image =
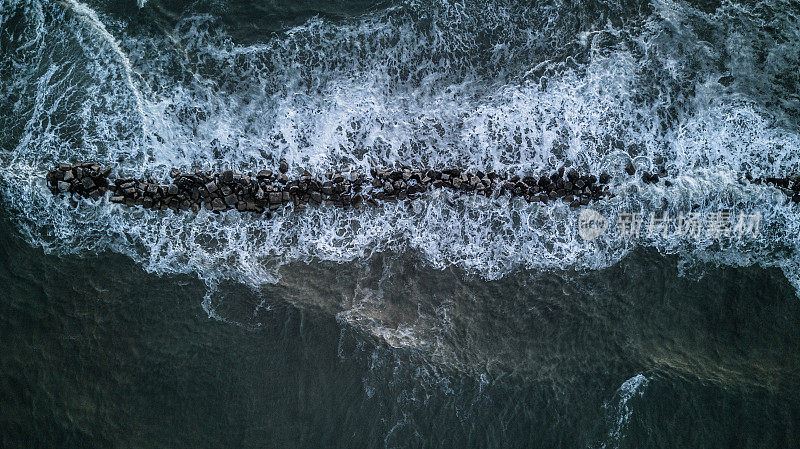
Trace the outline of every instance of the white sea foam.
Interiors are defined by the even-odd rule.
[[[624,430],[630,419],[633,413],[633,408],[629,405],[629,401],[636,396],[642,396],[649,381],[643,374],[638,374],[624,382],[614,394],[614,399],[617,403],[607,403],[603,406],[610,411],[612,415],[611,422],[612,427],[609,431],[606,441],[602,442],[599,447],[603,448],[610,447],[619,447],[625,436]]]
[[[680,3],[659,1],[651,17],[635,30],[608,28],[574,37],[576,24],[567,17],[553,17],[526,6],[522,11],[509,5],[406,4],[343,23],[315,19],[259,44],[246,46],[229,40],[210,16],[189,17],[177,23],[169,36],[132,36],[76,0],[65,4],[13,3],[31,17],[39,62],[18,72],[31,106],[18,111],[26,120],[16,146],[2,153],[2,194],[29,240],[52,251],[78,253],[110,250],[127,254],[153,273],[194,273],[211,285],[228,278],[254,286],[277,282],[281,265],[296,261],[351,261],[379,252],[417,252],[434,268],[456,266],[493,280],[519,269],[601,269],[621,259],[634,245],[647,245],[685,258],[723,264],[777,266],[800,288],[796,258],[800,243],[798,207],[780,202],[771,188],[738,184],[743,169],[758,175],[782,175],[800,172],[800,135],[777,117],[789,107],[768,109],[753,98],[720,85],[715,68],[702,66],[691,77],[684,66],[704,65],[694,34],[668,33],[675,21],[712,20]],[[51,163],[63,160],[98,160],[118,168],[119,172],[163,178],[171,167],[212,169],[270,167],[279,159],[317,171],[350,166],[365,171],[376,165],[452,166],[540,174],[566,163],[592,173],[604,170],[615,175],[617,196],[594,207],[612,220],[625,211],[667,212],[674,216],[697,205],[703,215],[723,208],[762,216],[762,234],[721,247],[714,240],[679,237],[626,239],[611,233],[586,243],[577,235],[577,214],[562,203],[543,205],[502,198],[471,198],[435,191],[412,207],[397,202],[355,211],[316,207],[299,213],[280,211],[271,220],[235,213],[157,213],[52,197],[40,179]],[[641,168],[664,167],[675,185],[671,187],[645,185],[624,175],[622,168],[630,156]],[[413,345],[413,329],[398,330],[390,338],[402,345]],[[577,44],[576,62],[558,60],[556,50]],[[773,54],[791,51],[776,42]],[[52,20],[35,19],[42,9]],[[715,48],[704,48],[714,58],[720,58]],[[799,33],[795,22],[787,33]],[[0,11],[0,25],[9,17]],[[720,15],[737,13],[728,7]]]

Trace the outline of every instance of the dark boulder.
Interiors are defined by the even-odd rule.
[[[214,198],[211,203],[213,210],[218,211],[223,211],[227,209],[227,207],[223,200],[219,198]]]
[[[88,191],[94,188],[95,188],[95,184],[93,180],[89,177],[85,177],[81,180],[81,184],[84,189]]]
[[[570,169],[567,173],[567,178],[569,181],[574,183],[579,177],[579,175],[577,171],[573,169]]]
[[[632,176],[633,175],[636,173],[636,168],[632,162],[632,161],[629,160],[626,165],[625,170],[627,174]]]
[[[229,170],[226,170],[221,174],[220,179],[223,182],[229,184],[233,183],[234,179],[234,175],[233,171]]]
[[[228,206],[232,206],[236,205],[238,201],[238,197],[234,194],[230,194],[224,197],[224,201]]]

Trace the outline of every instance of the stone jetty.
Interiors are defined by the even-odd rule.
[[[764,177],[754,178],[748,174],[745,178],[748,182],[756,184],[762,184],[769,185],[778,189],[791,198],[792,203],[800,203],[800,175],[792,175],[785,177]]]
[[[113,169],[91,162],[59,164],[47,174],[48,186],[54,194],[69,194],[98,200],[108,194],[111,202],[155,210],[191,210],[197,212],[202,208],[217,212],[236,210],[241,212],[268,213],[291,203],[296,210],[325,204],[345,208],[377,205],[384,201],[413,200],[434,189],[447,189],[468,195],[519,197],[531,202],[563,201],[576,208],[613,195],[609,188],[611,177],[607,173],[587,174],[563,167],[552,173],[538,176],[525,176],[456,169],[372,169],[369,175],[353,171],[324,173],[316,176],[307,170],[289,178],[289,165],[281,159],[276,171],[262,170],[256,173],[243,174],[228,170],[218,173],[205,171],[183,172],[175,168],[171,172],[171,182],[165,183],[129,177],[109,178]],[[769,184],[782,189],[795,203],[800,202],[800,177],[749,179],[748,182]],[[661,181],[657,174],[641,173],[643,183],[657,184]],[[630,164],[625,170],[629,176],[635,176],[637,170]],[[672,185],[665,178],[665,186]]]
[[[291,204],[297,209],[325,204],[345,208],[366,205],[374,206],[383,201],[413,200],[434,189],[448,189],[465,194],[487,196],[495,194],[523,198],[529,202],[565,201],[574,208],[611,195],[607,184],[612,180],[608,174],[579,174],[576,170],[562,168],[550,174],[538,176],[523,176],[456,169],[373,169],[369,175],[353,171],[324,173],[316,176],[307,171],[299,172],[297,176],[289,177],[289,165],[281,160],[276,171],[262,170],[256,173],[241,174],[229,170],[217,173],[204,171],[182,172],[173,168],[170,183],[160,183],[150,180],[122,177],[110,179],[111,169],[92,162],[60,164],[47,174],[48,186],[54,194],[68,194],[97,199],[109,194],[111,202],[157,210],[189,210],[198,211],[202,208],[220,212],[228,210],[263,213]]]

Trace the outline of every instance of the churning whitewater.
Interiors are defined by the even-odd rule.
[[[489,280],[523,270],[595,270],[611,266],[639,245],[679,255],[682,273],[694,276],[696,263],[777,266],[800,293],[800,208],[774,187],[741,182],[743,174],[781,177],[800,172],[800,85],[796,63],[800,58],[800,6],[792,1],[727,2],[707,9],[681,1],[544,2],[533,5],[504,1],[400,1],[364,8],[338,20],[315,16],[256,38],[237,35],[222,18],[198,7],[179,16],[140,1],[137,19],[97,11],[90,1],[0,0],[1,108],[0,194],[27,240],[52,252],[82,254],[110,250],[127,255],[152,273],[194,273],[211,287],[230,279],[256,288],[281,281],[281,267],[291,263],[366,261],[383,253],[410,253],[434,269],[456,267]],[[50,195],[44,176],[56,162],[91,160],[140,178],[165,179],[170,169],[222,171],[274,166],[284,158],[291,168],[322,172],[349,167],[368,173],[375,166],[459,167],[541,176],[564,166],[591,173],[610,172],[615,196],[591,206],[610,221],[609,231],[588,242],[578,234],[578,212],[561,202],[528,203],[518,198],[464,197],[440,190],[413,204],[387,203],[368,209],[311,208],[300,213],[277,212],[270,221],[235,213],[152,213]],[[612,232],[620,214],[712,214],[721,211],[760,217],[760,232],[747,238],[724,240],[703,236],[645,234],[632,238]],[[629,163],[670,180],[670,189],[623,175]]]

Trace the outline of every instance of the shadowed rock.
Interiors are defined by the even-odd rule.
[[[574,208],[612,195],[607,185],[611,180],[610,175],[603,173],[598,177],[562,167],[552,173],[526,176],[468,171],[458,168],[417,170],[407,167],[391,170],[377,168],[370,171],[371,177],[352,171],[329,173],[317,177],[305,169],[297,179],[288,178],[289,166],[285,160],[280,160],[277,172],[261,169],[255,176],[227,170],[219,173],[197,171],[193,173],[172,169],[169,175],[172,181],[162,185],[152,180],[121,177],[109,182],[111,170],[92,163],[60,164],[47,174],[48,185],[54,194],[67,193],[82,197],[99,199],[109,192],[111,202],[128,206],[139,206],[154,210],[191,210],[196,212],[203,208],[216,212],[231,210],[260,213],[292,204],[294,209],[301,210],[310,204],[315,206],[328,205],[345,208],[377,205],[382,201],[403,201],[412,200],[434,189],[448,189],[467,195],[520,197],[530,202],[564,201]]]

